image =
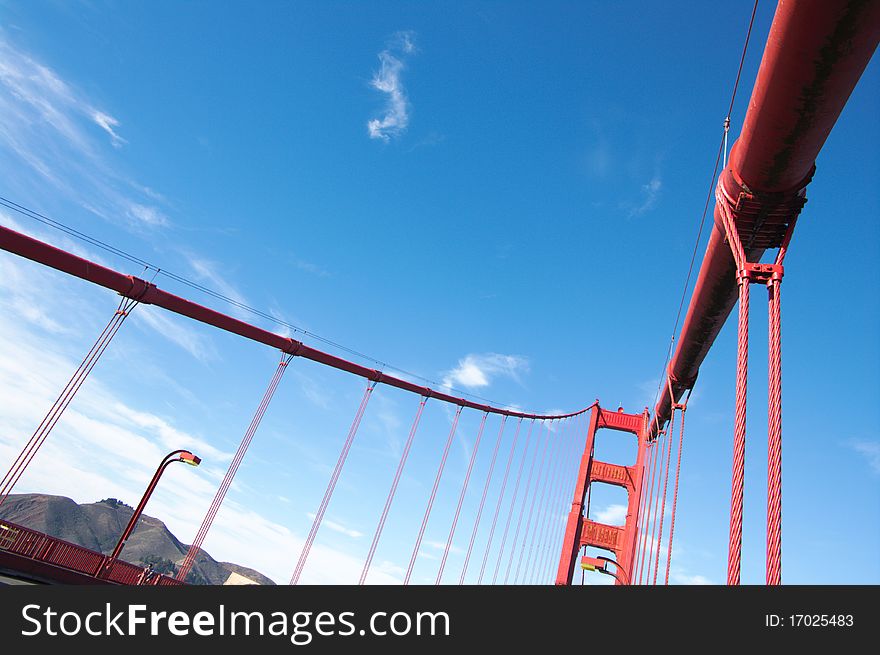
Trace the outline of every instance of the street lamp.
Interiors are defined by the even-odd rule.
[[[161,462],[128,524],[119,539],[110,557],[111,560],[118,558],[127,541],[130,536],[161,476],[165,469],[170,463],[179,461],[192,466],[197,466],[202,462],[200,458],[189,451],[185,450],[175,450],[167,455]]]
[[[581,568],[585,570],[594,571],[614,577],[620,584],[629,585],[628,575],[620,565],[614,560],[610,558],[602,556],[593,557],[583,556],[581,563]],[[616,572],[611,572],[607,567],[608,563],[613,564],[618,571],[624,574],[625,579],[621,579]]]
[[[621,567],[619,563],[614,560],[610,558],[606,557],[600,555],[596,558],[605,562],[613,564],[615,567],[617,572],[623,573],[625,579],[623,580],[614,573],[608,571],[606,566],[603,572],[614,577],[620,584],[627,585],[629,584],[629,576],[627,572]]]

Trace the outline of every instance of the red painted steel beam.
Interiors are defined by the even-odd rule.
[[[441,401],[484,412],[528,419],[562,419],[583,413],[594,405],[570,414],[556,415],[529,414],[478,403],[446,394],[349,361],[316,349],[290,338],[281,336],[167,292],[144,280],[115,271],[0,225],[0,248],[10,252],[106,288],[145,304],[151,304],[294,355],[383,384]]]
[[[767,247],[777,247],[786,227],[802,206],[817,156],[877,46],[880,35],[880,2],[869,0],[780,1],[773,20],[740,137],[732,148],[729,163],[719,178],[719,188],[734,202],[747,195],[748,199],[733,213],[750,262],[758,262]],[[717,207],[715,221],[673,357],[668,367],[671,391],[666,385],[654,410],[652,425],[653,435],[668,422],[672,407],[695,383],[699,368],[737,300],[735,266]]]

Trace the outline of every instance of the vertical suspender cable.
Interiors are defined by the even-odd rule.
[[[572,444],[574,440],[573,433],[579,417],[573,417],[564,421],[565,429],[561,437],[562,442],[560,455],[555,476],[550,489],[548,499],[548,507],[545,513],[545,526],[543,531],[544,537],[538,548],[538,557],[532,579],[533,583],[543,581],[542,571],[546,570],[547,556],[555,540],[557,529],[555,518],[556,509],[562,505],[561,488],[566,477],[566,473],[572,457]]]
[[[665,440],[658,452],[658,457],[660,461],[657,479],[657,487],[654,499],[655,503],[653,515],[653,521],[651,534],[650,547],[648,555],[648,563],[646,571],[646,584],[651,584],[651,574],[653,569],[655,548],[659,550],[659,542],[657,538],[657,528],[662,519],[660,503],[661,495],[661,486],[664,475],[665,467],[664,450],[667,450],[671,439],[673,423],[670,419],[669,430],[663,435]]]
[[[540,582],[545,579],[541,572],[549,570],[548,559],[557,542],[557,535],[564,519],[564,511],[557,515],[557,511],[563,508],[565,501],[564,489],[568,471],[574,456],[575,431],[579,417],[574,417],[566,421],[567,425],[564,448],[550,495],[549,507],[547,513],[547,536],[542,547],[542,552],[536,570],[535,582]]]
[[[782,404],[781,359],[781,272],[773,275],[768,282],[769,304],[768,393],[768,483],[766,581],[768,585],[781,585],[781,531],[782,509],[781,503],[782,459]],[[781,267],[793,233],[796,219],[791,221],[778,251],[775,264]]]
[[[651,473],[648,491],[648,500],[642,551],[641,552],[639,570],[639,584],[642,583],[643,574],[645,573],[645,557],[651,545],[649,539],[653,506],[653,502],[654,484],[656,473],[657,464],[659,459],[658,453],[660,449],[659,445],[660,433],[656,439],[652,442],[652,454]]]
[[[578,418],[579,423],[575,427],[572,443],[571,457],[566,479],[570,484],[563,483],[561,493],[560,503],[563,509],[563,514],[557,531],[557,543],[561,543],[565,533],[567,516],[565,511],[570,505],[570,489],[576,484],[580,461],[580,455],[585,447],[586,434],[580,432],[584,429],[584,425],[587,414],[583,412]],[[556,576],[555,560],[550,557],[550,578],[551,584]]]
[[[565,444],[564,438],[566,423],[562,421],[554,447],[554,451],[551,455],[538,504],[538,512],[535,523],[535,529],[531,537],[524,575],[523,582],[532,584],[537,570],[537,563],[533,558],[536,551],[541,552],[541,544],[546,537],[547,525],[547,503],[549,498],[548,493],[555,485]]]
[[[535,420],[532,418],[528,431],[524,448],[519,467],[511,503],[508,511],[508,515],[500,546],[492,581],[493,586],[496,583],[506,544],[510,526],[515,507],[524,466],[527,456]]]
[[[315,539],[343,468],[376,383],[370,380],[367,385],[344,443],[314,519],[309,533],[301,551],[300,556],[290,581],[291,586],[298,584],[300,578]]]
[[[737,344],[736,397],[735,410],[733,460],[732,471],[730,524],[727,585],[740,585],[743,512],[744,479],[746,436],[746,412],[748,365],[749,318],[749,289],[750,283],[745,266],[746,262],[744,250],[726,200],[719,187],[716,197],[728,240],[737,268],[737,281],[739,293]]]
[[[117,309],[46,414],[0,482],[0,506],[4,503],[14,487],[25,471],[87,378],[131,311],[138,304],[137,300],[124,297],[119,302]]]
[[[544,513],[547,489],[556,463],[559,458],[562,444],[561,440],[556,438],[550,449],[550,455],[547,461],[547,468],[539,479],[541,490],[539,495],[537,482],[533,500],[533,506],[536,510],[533,525],[531,514],[523,542],[523,552],[526,552],[525,543],[529,543],[525,559],[523,573],[523,584],[529,584],[529,579],[534,572],[533,561],[536,540],[541,537],[540,527]]]
[[[516,546],[522,525],[522,520],[528,500],[529,492],[537,458],[536,456],[538,450],[542,432],[546,425],[543,420],[536,440],[535,452],[532,456],[527,483],[525,487],[518,517],[516,530],[513,538],[510,552],[510,556],[505,574],[504,584],[507,584],[513,561],[516,551]]]
[[[642,544],[644,532],[645,518],[645,514],[647,499],[649,471],[652,464],[654,450],[651,446],[650,442],[646,442],[646,456],[641,475],[641,485],[639,509],[637,525],[637,533],[636,546],[633,559],[633,570],[630,577],[631,584],[635,584],[638,578],[639,560],[642,550]]]
[[[506,415],[501,418],[499,431],[494,448],[488,473],[483,490],[474,525],[459,581],[459,585],[463,584],[477,534],[481,518],[491,481],[506,422],[507,417]]]
[[[439,485],[445,466],[450,448],[454,438],[459,420],[463,407],[459,406],[455,413],[449,433],[442,455],[438,469],[418,534],[404,580],[404,585],[408,585],[410,581],[412,573],[418,554],[427,524],[436,496]]]
[[[523,418],[520,418],[517,425],[508,458],[496,506],[488,539],[477,582],[481,585],[492,544],[498,517],[500,512],[509,475],[516,448],[522,422]]]
[[[375,532],[369,551],[362,570],[358,585],[364,585],[380,538],[405,464],[428,397],[422,395],[405,445],[390,489]]]
[[[679,485],[685,422],[686,403],[680,406],[681,411],[680,415],[679,438],[676,471],[674,483],[673,502],[671,510],[670,527],[664,585],[668,585],[670,573],[672,552],[673,552],[673,542]]]
[[[538,468],[538,474],[535,480],[535,485],[534,490],[529,508],[528,517],[519,554],[514,580],[514,584],[517,584],[526,547],[526,543],[530,531],[535,504],[536,499],[538,495],[538,488],[541,481],[548,448],[551,442],[552,430],[552,420],[547,426],[547,434],[542,451],[541,459]],[[528,492],[525,497],[528,498]],[[529,487],[527,484],[527,492]]]
[[[473,448],[469,463],[450,530],[445,546],[436,580],[434,585],[439,585],[441,581],[448,555],[451,549],[455,531],[460,514],[464,501],[475,461],[488,416],[488,412],[485,412],[482,418],[476,439]]]
[[[570,506],[570,490],[576,482],[579,468],[580,454],[585,446],[585,436],[580,433],[583,428],[587,414],[585,413],[577,417],[578,423],[575,427],[572,441],[569,466],[566,472],[566,477],[562,484],[560,495],[560,505],[562,512],[557,530],[557,544],[561,544],[563,540],[566,526],[567,510]],[[557,568],[551,552],[550,563],[550,584],[555,580]]]
[[[189,572],[213,522],[244,456],[281,379],[293,355],[288,354],[283,354],[281,360],[277,366],[258,407],[216,493],[193,542],[189,547],[187,553],[176,574],[176,580],[184,581]]]
[[[665,468],[659,527],[657,542],[657,550],[655,558],[653,580],[652,584],[656,585],[659,568],[659,562],[663,533],[667,494],[669,478],[669,473],[673,438],[674,432],[671,428],[667,437]]]
[[[768,416],[768,483],[766,561],[766,585],[781,585],[781,442],[781,325],[780,280],[775,279],[768,285],[769,297],[769,335]]]

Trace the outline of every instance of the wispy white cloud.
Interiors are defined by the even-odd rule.
[[[862,455],[865,459],[873,472],[880,474],[880,441],[863,439],[853,439],[847,443],[851,448]]]
[[[95,123],[110,135],[113,147],[119,147],[128,142],[117,134],[114,128],[119,126],[119,121],[113,117],[99,110],[94,110],[92,114],[92,118]]]
[[[670,571],[670,578],[675,584],[684,585],[711,585],[715,583],[705,576],[697,574],[690,574],[680,571]]]
[[[299,259],[294,259],[294,265],[297,269],[315,276],[325,278],[331,276],[330,272],[314,263]]]
[[[484,354],[469,354],[458,362],[457,366],[443,374],[442,384],[443,388],[462,387],[469,389],[475,389],[489,386],[495,376],[507,377],[519,382],[521,374],[529,372],[529,363],[527,359],[518,355],[507,355],[495,353],[486,353]]]
[[[191,269],[200,282],[204,282],[209,289],[221,294],[236,303],[249,306],[247,299],[227,278],[227,276],[221,273],[217,264],[207,259],[187,252],[188,263]],[[233,305],[229,310],[233,315],[242,318],[253,319],[253,315],[243,308]]]
[[[387,96],[382,116],[368,121],[367,125],[370,138],[388,142],[391,138],[400,136],[406,129],[409,123],[410,104],[400,76],[405,66],[406,57],[415,52],[414,33],[408,31],[397,33],[388,48],[379,53],[380,69],[374,75],[370,83],[371,87]]]
[[[300,390],[305,397],[314,405],[319,408],[326,410],[331,408],[333,399],[332,394],[328,393],[326,389],[314,379],[308,375],[300,371],[295,371],[294,376],[299,384]]]
[[[612,504],[601,510],[596,512],[596,520],[607,525],[624,525],[626,520],[627,508],[625,505],[617,504]]]
[[[432,549],[436,550],[441,551],[446,549],[446,543],[432,540],[424,540],[424,545]],[[463,552],[461,548],[453,545],[449,549],[449,553],[459,554]]]
[[[119,132],[120,121],[108,112],[99,108],[83,93],[50,68],[19,48],[0,29],[0,165],[8,174],[8,180],[21,188],[42,191],[46,183],[79,206],[99,217],[131,229],[151,229],[167,226],[170,222],[156,203],[163,203],[161,195],[125,176],[118,163],[109,159],[105,142],[97,137],[95,126],[110,137],[110,145],[118,150],[126,141]]]
[[[326,527],[332,531],[342,534],[352,538],[359,538],[363,536],[362,532],[350,528],[340,523],[325,518],[322,521],[321,525]],[[310,520],[314,520],[316,514],[309,512],[307,515]]]
[[[175,315],[152,307],[142,307],[132,314],[132,318],[137,322],[141,322],[156,332],[184,350],[201,362],[213,361],[218,359],[218,353],[211,339],[199,333],[184,321]]]
[[[169,221],[165,215],[156,207],[143,205],[135,202],[131,202],[128,209],[128,215],[140,222],[148,226],[155,227],[165,226],[169,225]]]
[[[639,203],[630,209],[629,216],[633,217],[642,215],[653,209],[656,205],[662,188],[662,181],[659,175],[654,175],[648,183],[642,185],[641,190],[641,199]]]

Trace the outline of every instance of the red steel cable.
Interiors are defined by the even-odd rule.
[[[781,438],[781,370],[780,287],[779,280],[773,280],[769,287],[769,333],[768,418],[768,482],[766,556],[766,585],[781,585],[781,480],[782,470],[781,451],[782,447]]]
[[[720,185],[715,195],[724,225],[728,241],[738,270],[737,277],[739,296],[737,347],[736,396],[734,427],[734,439],[732,472],[730,525],[727,585],[739,585],[741,576],[741,561],[746,429],[746,410],[748,367],[749,313],[749,280],[745,270],[746,260],[742,244],[728,206],[728,201]]]
[[[529,548],[529,554],[526,564],[524,578],[529,584],[533,584],[539,570],[540,559],[533,561],[533,556],[540,558],[543,551],[543,544],[548,539],[549,525],[549,519],[548,502],[552,508],[551,500],[559,477],[559,470],[564,460],[564,453],[566,445],[565,438],[568,427],[564,420],[560,425],[555,452],[551,457],[540,500],[538,504],[538,516]]]
[[[547,463],[547,468],[542,478],[539,474],[539,482],[541,487],[540,496],[538,494],[538,483],[536,483],[536,493],[532,504],[537,500],[534,527],[534,531],[528,524],[523,543],[523,552],[526,552],[525,543],[529,541],[523,574],[523,583],[526,584],[534,570],[532,566],[536,540],[543,535],[539,532],[542,518],[544,514],[547,488],[557,461],[560,456],[562,441],[555,438]],[[531,524],[531,514],[529,524]]]
[[[579,465],[579,454],[582,450],[581,439],[578,433],[584,421],[578,416],[579,424],[573,426],[574,431],[569,456],[570,456],[569,465],[560,486],[559,503],[561,510],[560,522],[557,527],[557,537],[555,543],[561,544],[564,538],[567,510],[570,506],[569,491],[576,482]],[[551,554],[548,565],[549,569],[549,584],[553,583],[557,573],[556,561],[552,556],[552,543],[551,545]]]
[[[507,461],[505,470],[488,538],[486,548],[482,562],[477,584],[481,584],[491,548],[499,514],[501,508],[512,463],[523,419],[519,418]]]
[[[420,400],[416,414],[414,419],[391,486],[372,541],[358,584],[363,585],[367,577],[373,557],[383,530],[386,519],[395,495],[398,484],[423,412],[428,396],[423,396]]]
[[[439,485],[445,466],[450,448],[454,438],[461,413],[463,408],[459,406],[455,413],[446,443],[444,448],[439,466],[422,521],[404,580],[404,585],[408,585],[410,581],[412,572],[415,564],[426,527],[433,505]]]
[[[574,433],[576,429],[577,419],[565,421],[564,441],[556,473],[550,488],[545,523],[545,538],[539,549],[539,556],[533,578],[533,583],[538,583],[545,579],[541,571],[549,572],[548,562],[560,525],[556,518],[564,517],[564,512],[557,517],[556,512],[564,507],[565,497],[562,491],[567,477],[567,472],[574,456],[572,447],[575,442]]]
[[[649,471],[653,461],[654,450],[648,441],[646,444],[646,459],[641,474],[641,482],[640,499],[637,522],[637,535],[633,559],[633,570],[631,576],[631,583],[635,584],[638,578],[639,568],[639,560],[642,550],[642,544],[644,532],[643,525],[645,521],[645,514],[647,499]]]
[[[459,585],[463,585],[478,530],[481,518],[492,477],[505,426],[507,417],[503,415],[500,425],[499,431],[494,448],[488,473],[482,494],[473,528],[459,581]]]
[[[643,541],[641,552],[639,570],[639,584],[642,584],[642,579],[644,572],[645,557],[650,545],[649,538],[652,514],[654,484],[656,473],[656,469],[659,458],[657,454],[659,450],[659,440],[661,435],[659,434],[651,444],[651,457],[652,461],[651,466],[651,472],[648,490],[648,500]]]
[[[781,272],[768,282],[769,302],[768,397],[768,487],[766,584],[771,585],[781,585],[781,532],[782,510],[781,500],[782,462],[782,407],[781,352]],[[789,246],[796,220],[795,218],[789,225],[777,254],[775,264],[781,266]]]
[[[536,443],[535,452],[532,456],[530,469],[522,500],[518,517],[516,530],[512,542],[510,556],[505,574],[504,584],[507,584],[512,564],[516,551],[516,546],[522,525],[522,520],[528,500],[531,483],[537,459],[536,455],[538,450],[542,432],[547,425],[542,421],[541,427],[537,436]]]
[[[547,499],[543,516],[543,527],[541,531],[542,537],[538,542],[536,549],[537,554],[530,583],[535,584],[543,579],[542,571],[546,570],[546,558],[556,531],[554,523],[554,513],[560,502],[559,493],[561,479],[565,477],[565,470],[571,459],[571,443],[575,440],[571,437],[572,427],[567,420],[562,422],[564,427],[560,434],[560,450],[553,478],[549,486]]]
[[[670,573],[672,552],[673,552],[673,539],[674,533],[681,464],[685,422],[685,406],[681,405],[678,449],[676,471],[674,483],[674,490],[670,521],[670,527],[665,575],[664,585],[668,585]],[[673,413],[675,408],[673,406]]]
[[[650,510],[651,522],[651,527],[647,541],[647,561],[645,571],[645,585],[650,584],[650,579],[653,556],[654,549],[656,545],[656,529],[658,521],[660,488],[660,482],[663,472],[663,453],[666,442],[662,439],[668,439],[669,434],[667,429],[661,434],[660,439],[658,439],[655,465],[656,473],[654,479],[656,483],[652,494],[653,504]],[[671,420],[669,426],[675,427]]]
[[[736,381],[736,406],[735,410],[730,529],[727,584],[737,586],[740,582],[743,511],[745,455],[746,439],[745,431],[746,425],[746,406],[748,354],[749,283],[747,278],[739,281],[738,351]]]
[[[658,440],[658,447],[655,465],[657,467],[656,484],[655,491],[653,495],[653,504],[650,510],[651,520],[651,526],[647,541],[647,561],[645,569],[645,584],[650,585],[654,551],[656,544],[656,530],[658,521],[660,488],[660,483],[663,473],[663,454],[666,442]],[[660,438],[668,438],[668,429],[662,433]],[[672,416],[669,425],[672,426]]]
[[[585,446],[586,430],[582,435],[578,432],[584,429],[584,421],[578,416],[580,423],[575,426],[570,455],[571,458],[565,479],[571,481],[569,485],[563,481],[560,498],[560,504],[563,510],[562,519],[557,529],[557,543],[563,543],[565,531],[567,514],[566,510],[571,506],[569,490],[576,485],[580,461],[579,455]],[[556,561],[551,556],[549,565],[550,569],[549,578],[551,585],[555,579],[557,570]],[[586,413],[581,416],[586,417]]]
[[[97,363],[131,311],[139,302],[135,299],[123,298],[119,303],[117,309],[96,340],[44,417],[0,482],[0,506],[4,503],[15,485],[22,476],[77,393]]]
[[[505,547],[507,543],[507,538],[516,503],[518,492],[531,438],[534,425],[534,420],[532,420],[528,431],[524,449],[521,458],[511,503],[508,510],[508,515],[500,546],[492,581],[493,586],[496,583]]]
[[[467,470],[450,530],[445,546],[435,584],[436,585],[440,584],[448,556],[451,549],[455,531],[468,487],[471,475],[488,416],[488,412],[483,415],[472,452]]]
[[[235,454],[204,518],[199,530],[175,576],[177,580],[184,581],[194,563],[204,541],[210,529],[241,462],[246,453],[265,412],[290,361],[293,356],[286,354],[282,354],[282,358],[277,366],[258,407]]]
[[[673,438],[674,432],[672,429],[672,422],[670,422],[670,431],[667,437],[665,468],[659,525],[657,541],[657,550],[655,559],[652,585],[656,585],[659,568],[659,562],[663,533],[669,477],[669,473]]]
[[[514,578],[514,584],[517,584],[526,547],[525,545],[528,538],[534,513],[535,502],[538,495],[538,489],[541,482],[547,451],[551,441],[552,427],[552,421],[547,427],[547,436],[545,440],[537,475],[535,479],[535,487],[529,507],[528,518],[526,524],[526,528],[523,534],[523,538],[519,553],[519,557],[517,561],[517,566]],[[524,500],[528,498],[528,492],[529,486],[527,483],[527,492]]]
[[[304,544],[298,561],[290,581],[290,585],[296,585],[299,581],[311,549],[330,501],[365,412],[375,386],[377,382],[368,382],[355,416],[351,425],[334,469],[314,518],[310,531]]]

